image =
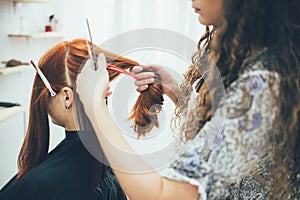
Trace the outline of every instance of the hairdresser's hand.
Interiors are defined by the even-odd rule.
[[[90,59],[86,61],[85,65],[83,67],[81,72],[78,76],[76,82],[76,91],[78,94],[80,99],[84,106],[87,113],[88,114],[94,110],[94,103],[101,104],[99,105],[105,106],[105,100],[104,102],[105,97],[106,97],[112,93],[109,91],[109,85],[108,87],[109,79],[108,72],[106,69],[106,62],[105,58],[103,54],[99,54],[97,62],[98,66],[98,68],[96,71],[93,63]]]
[[[149,84],[154,83],[155,79],[154,80],[155,73],[159,74],[161,79],[162,80],[160,80],[163,86],[163,93],[169,96],[173,101],[175,103],[177,102],[177,98],[176,95],[178,92],[179,86],[179,82],[181,82],[182,77],[179,76],[176,72],[171,70],[171,69],[161,66],[156,66],[153,65],[149,66],[136,66],[131,69],[131,71],[139,76],[139,80],[136,80],[135,83],[138,92],[142,92],[146,90],[149,86]]]

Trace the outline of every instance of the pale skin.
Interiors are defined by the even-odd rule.
[[[75,121],[74,123],[73,107],[72,109],[73,97],[74,97],[72,88],[67,87],[63,87],[59,93],[58,92],[56,96],[50,98],[49,100],[47,110],[48,110],[48,114],[50,117],[53,123],[62,127],[69,131],[76,130]]]
[[[78,92],[80,99],[84,105],[86,113],[90,120],[96,133],[97,137],[116,176],[122,188],[130,200],[150,199],[157,200],[163,199],[178,200],[186,199],[191,200],[199,199],[198,187],[189,183],[172,180],[163,177],[157,172],[147,165],[134,151],[123,137],[122,132],[115,123],[108,110],[105,103],[104,98],[107,93],[108,83],[108,73],[106,69],[105,59],[100,55],[98,61],[99,68],[95,71],[91,62],[87,62],[77,80],[77,86],[76,91]],[[179,83],[170,74],[166,69],[158,66],[136,66],[131,70],[135,73],[139,75],[140,79],[136,81],[137,91],[141,92],[148,88],[148,84],[154,82],[154,73],[160,74],[163,87],[163,91],[176,105],[177,99],[175,94],[178,90]],[[205,25],[216,25],[221,21],[222,5],[223,0],[193,0],[193,7],[199,15],[199,21]],[[121,156],[115,149],[117,147],[125,151],[131,153],[130,162],[125,157]],[[133,164],[139,168],[150,172],[137,174],[130,170],[130,164]],[[143,69],[151,70],[152,72],[143,72]],[[211,16],[207,14],[211,12]]]
[[[52,122],[57,125],[60,126],[69,131],[74,131],[78,130],[78,127],[75,122],[74,112],[72,107],[74,99],[74,94],[73,90],[69,87],[63,87],[59,93],[49,99],[47,108],[49,117],[50,117]],[[105,96],[107,97],[112,93],[110,92],[108,87],[108,89],[106,92]]]

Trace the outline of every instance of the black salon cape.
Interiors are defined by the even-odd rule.
[[[94,191],[89,185],[90,181],[88,178],[90,171],[87,162],[85,162],[87,152],[79,137],[77,132],[66,131],[66,138],[52,151],[48,155],[47,159],[31,170],[20,179],[16,179],[16,176],[11,179],[0,191],[0,200],[94,200],[98,199],[113,200],[122,200],[126,198],[115,177],[110,168],[106,172],[106,174]]]

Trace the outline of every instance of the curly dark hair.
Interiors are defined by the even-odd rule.
[[[276,183],[272,189],[271,196],[276,197],[280,193],[290,194],[290,188],[288,179],[299,174],[300,164],[300,138],[299,134],[300,130],[300,65],[299,61],[300,57],[300,0],[289,0],[285,1],[275,0],[223,0],[224,19],[220,27],[207,28],[205,33],[199,41],[198,51],[192,57],[193,63],[185,74],[185,80],[181,86],[181,95],[175,111],[175,124],[187,114],[187,107],[192,90],[192,85],[198,82],[198,88],[197,107],[191,112],[194,116],[190,117],[181,127],[182,138],[189,139],[193,138],[211,117],[214,111],[211,105],[213,101],[220,101],[219,88],[208,89],[208,85],[216,80],[214,76],[214,70],[208,70],[201,65],[203,54],[208,53],[219,68],[218,69],[226,89],[237,77],[242,65],[255,54],[254,50],[266,47],[272,49],[279,64],[280,68],[269,69],[275,71],[281,76],[280,88],[280,92],[278,101],[279,109],[276,115],[276,129],[280,134],[274,140],[275,146],[272,158],[277,167],[273,173]],[[199,127],[196,131],[194,127]]]

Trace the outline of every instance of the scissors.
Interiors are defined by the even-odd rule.
[[[97,67],[96,56],[93,42],[92,37],[90,26],[87,18],[86,21],[89,36],[92,47],[92,52],[91,50],[88,42],[86,39],[86,44],[88,48],[88,52],[90,57],[92,60],[95,70],[97,70],[98,66]],[[130,76],[135,79],[138,80],[139,78],[136,74],[129,72],[121,68],[111,64],[107,64],[107,68],[108,70],[112,70],[116,72],[125,74],[126,75]]]

